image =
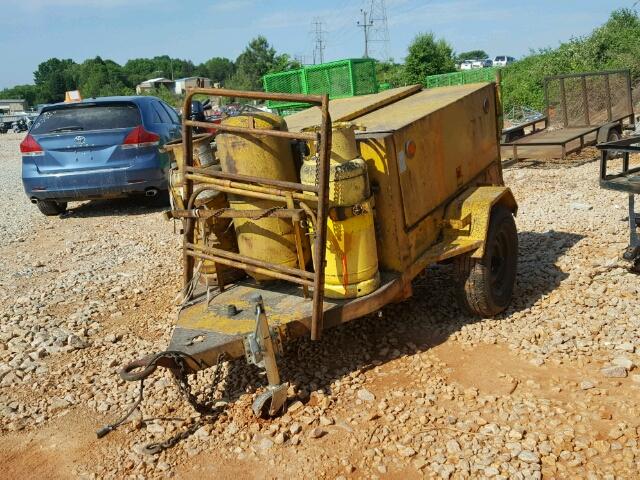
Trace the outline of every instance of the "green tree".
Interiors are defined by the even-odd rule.
[[[64,100],[65,92],[75,88],[75,83],[72,74],[73,67],[77,64],[70,59],[64,59],[52,58],[39,64],[38,68],[34,73],[34,79],[35,83],[38,88],[38,103],[50,103]]]
[[[154,96],[159,98],[168,104],[172,106],[177,108],[181,107],[184,99],[184,95],[179,95],[163,86],[161,87],[143,92],[142,95],[149,96]]]
[[[405,63],[405,78],[408,83],[420,83],[424,82],[427,76],[455,71],[454,53],[452,47],[443,39],[436,39],[432,32],[418,35],[413,41],[409,47]]]
[[[473,51],[463,52],[458,54],[456,58],[456,62],[462,62],[466,60],[476,60],[474,59],[483,60],[489,58],[489,55],[483,50],[471,50]]]
[[[0,98],[7,99],[22,99],[26,100],[29,105],[32,106],[36,105],[38,103],[39,91],[37,86],[33,85],[19,85],[11,88],[7,88],[0,91]]]
[[[640,18],[635,11],[627,9],[614,10],[607,22],[587,36],[573,39],[560,44],[557,48],[533,51],[521,60],[505,68],[502,73],[502,85],[504,108],[508,110],[515,106],[526,106],[540,110],[544,109],[544,77],[552,75],[614,69],[629,69],[634,80],[640,79]]]
[[[275,50],[268,42],[264,36],[259,36],[252,40],[243,52],[239,56],[235,62],[236,70],[229,82],[233,88],[258,91],[262,89],[262,76],[268,73],[283,71],[300,67],[299,63],[294,61],[286,54],[278,55]]]
[[[199,65],[196,69],[198,75],[211,79],[214,83],[219,82],[224,84],[233,74],[235,69],[233,62],[227,58],[219,57],[214,57]]]
[[[163,77],[175,79],[192,76],[196,73],[196,68],[191,60],[177,59],[164,55],[151,58],[141,58],[128,60],[123,67],[123,71],[129,87],[134,88],[138,84],[151,78]]]
[[[376,62],[376,76],[378,83],[388,83],[393,87],[406,86],[404,65],[396,63],[391,59],[388,61]]]
[[[124,73],[120,65],[110,60],[103,60],[100,56],[87,60],[73,70],[75,71],[76,83],[83,97],[87,98],[92,97],[129,94],[133,93],[133,90],[127,86]]]

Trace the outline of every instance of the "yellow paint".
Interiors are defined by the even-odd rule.
[[[277,137],[229,133],[220,133],[216,139],[222,171],[252,176],[296,182],[297,177],[289,140]],[[298,267],[293,224],[288,220],[270,217],[257,220],[235,219],[234,223],[237,240],[240,253],[249,257],[288,267]],[[251,113],[228,118],[222,122],[226,125],[265,129],[286,130],[286,125],[281,117],[267,113]],[[285,206],[273,201],[253,199],[230,195],[229,202],[232,208],[239,210],[266,209]],[[256,280],[269,280],[268,276],[250,273]],[[308,251],[308,239],[302,238],[307,244],[304,249]]]
[[[372,204],[366,163],[360,158],[356,158],[358,154],[353,125],[334,124],[332,134],[332,149],[330,159],[330,173],[329,200],[330,208],[338,209],[345,215],[346,219],[328,218],[325,278],[325,296],[329,298],[353,298],[366,295],[374,291],[380,283]],[[311,185],[316,184],[316,156],[311,154],[304,162],[301,172],[301,183]]]
[[[486,241],[492,209],[496,204],[503,204],[515,214],[517,210],[517,205],[510,189],[503,186],[481,186],[470,188],[447,207],[446,217],[449,221],[449,226],[443,230],[445,238],[452,240],[460,239],[468,241],[480,241],[480,247],[472,253],[474,258],[481,258],[484,254],[484,245]]]
[[[375,186],[375,218],[380,269],[405,272],[424,260],[435,262],[473,250],[475,255],[482,254],[493,199],[486,198],[483,208],[478,196],[478,203],[468,203],[464,212],[448,213],[447,207],[460,199],[468,198],[479,186],[488,185],[504,190],[497,139],[496,99],[494,84],[476,84],[461,86],[426,90],[357,118],[353,121],[367,129],[357,136],[360,155],[367,163],[371,184]],[[405,147],[409,141],[414,142],[416,148],[413,156],[407,154]],[[495,202],[508,201],[515,208],[513,197],[505,193]],[[476,227],[484,226],[469,236],[468,225]]]

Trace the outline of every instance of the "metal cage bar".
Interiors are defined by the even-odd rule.
[[[184,181],[183,190],[183,201],[188,211],[192,209],[195,200],[194,181],[215,185],[220,190],[242,196],[269,198],[282,202],[291,210],[292,200],[318,203],[314,221],[314,273],[299,269],[291,269],[238,254],[197,246],[194,241],[195,217],[182,217],[184,229],[183,240],[183,283],[185,287],[192,282],[194,270],[194,258],[203,258],[226,265],[242,268],[296,283],[305,287],[313,287],[311,330],[311,340],[320,339],[323,325],[325,261],[329,196],[329,157],[331,149],[331,124],[328,95],[307,95],[255,92],[208,88],[188,89],[183,106],[183,117],[187,119],[191,116],[191,100],[197,95],[292,102],[300,102],[320,106],[322,115],[319,133],[301,132],[289,132],[222,125],[188,120],[182,120],[183,160],[179,174]],[[211,128],[212,124],[219,131],[240,134],[249,134],[315,141],[319,143],[317,186],[311,186],[298,183],[220,172],[213,172],[193,167],[193,127]]]

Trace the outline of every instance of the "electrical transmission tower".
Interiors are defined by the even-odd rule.
[[[370,0],[369,19],[372,27],[368,33],[369,54],[379,59],[385,60],[389,60],[389,43],[390,41],[385,0]]]
[[[363,22],[358,21],[356,26],[363,28],[364,36],[364,58],[369,58],[369,36],[370,28],[374,25],[369,16],[369,21],[367,18],[368,12],[362,9],[361,8],[361,12],[363,16]]]
[[[314,28],[313,32],[314,38],[313,63],[324,63],[324,54],[325,46],[324,35],[326,32],[322,29],[323,23],[319,18],[315,18],[312,24]]]

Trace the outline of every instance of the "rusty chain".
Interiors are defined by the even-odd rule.
[[[221,364],[226,355],[222,352],[218,357],[215,372],[212,379],[210,395],[203,402],[199,402],[192,390],[188,379],[186,359],[191,357],[183,352],[173,351],[165,351],[153,356],[144,366],[141,374],[130,374],[129,377],[140,381],[140,387],[137,399],[124,416],[117,421],[98,430],[97,434],[98,438],[102,438],[126,421],[142,402],[144,389],[144,380],[155,370],[161,359],[171,359],[177,367],[171,369],[177,387],[189,404],[201,415],[200,419],[195,421],[183,431],[161,442],[152,442],[144,447],[144,452],[150,454],[156,454],[174,446],[181,441],[189,437],[204,424],[204,417],[215,417],[221,413],[221,408],[215,406],[215,395],[218,386],[222,380],[222,371]]]

